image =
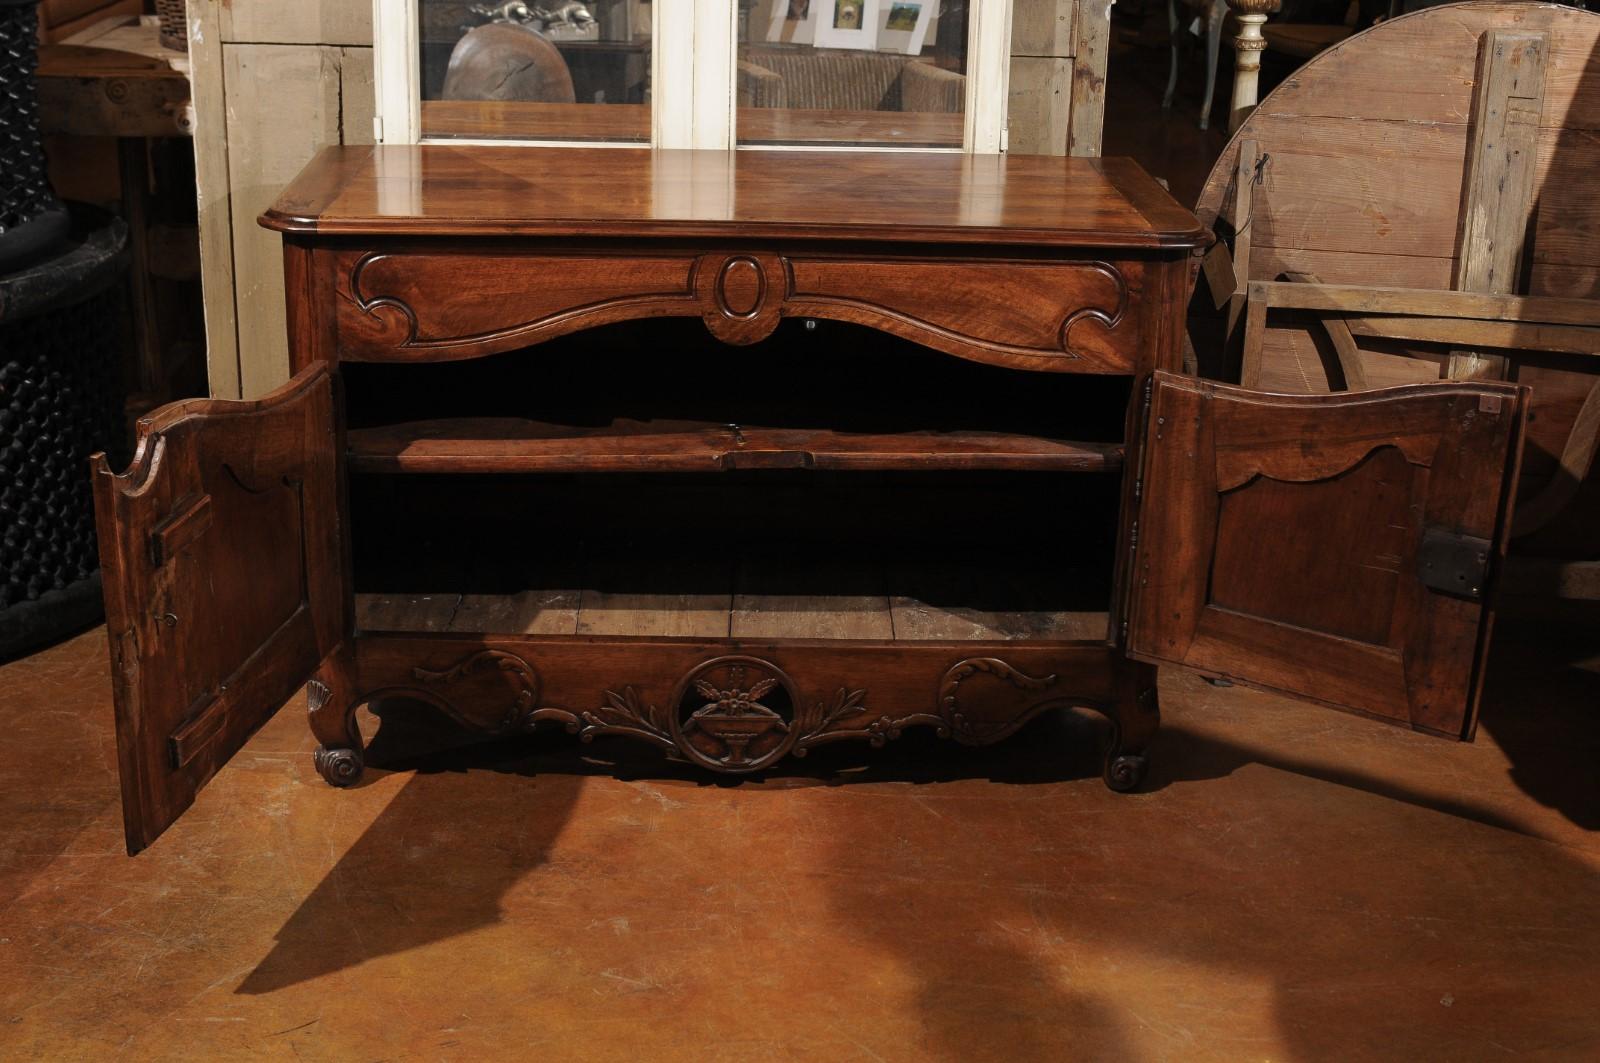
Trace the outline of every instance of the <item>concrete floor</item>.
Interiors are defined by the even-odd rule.
[[[519,1059],[724,1060],[1401,1059],[1600,1058],[1600,758],[1600,650],[1501,643],[1477,744],[1457,745],[1240,688],[1219,690],[1175,672],[1163,678],[1165,720],[1147,793],[1114,796],[1098,780],[1093,721],[1047,717],[1004,745],[975,753],[913,733],[880,753],[827,746],[796,776],[719,786],[628,743],[582,747],[562,733],[476,746],[425,717],[387,714],[364,786],[335,792],[313,773],[299,698],[272,720],[159,842],[135,859],[122,854],[104,632],[98,629],[0,671],[0,1059]]]

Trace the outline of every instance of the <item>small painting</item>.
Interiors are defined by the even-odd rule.
[[[900,52],[907,55],[920,55],[928,38],[932,24],[937,14],[938,0],[887,0],[886,8],[880,8],[876,44],[877,50]]]
[[[813,5],[820,8],[813,44],[818,47],[872,50],[876,47],[876,39],[883,17],[882,0],[812,0]]]
[[[890,6],[886,26],[889,30],[901,32],[910,32],[915,30],[922,7],[922,3],[905,2],[905,0],[893,0]]]

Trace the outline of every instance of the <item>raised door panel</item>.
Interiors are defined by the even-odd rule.
[[[140,421],[135,459],[126,473],[114,474],[101,454],[93,459],[93,480],[110,645],[125,829],[130,853],[146,847],[192,803],[198,791],[268,717],[290,697],[341,639],[342,595],[332,382],[325,363],[316,363],[278,390],[255,401],[190,400],[166,406]]]
[[[1440,734],[1470,738],[1490,617],[1489,592],[1504,542],[1508,501],[1523,426],[1523,390],[1508,385],[1475,383],[1415,385],[1367,393],[1312,396],[1271,395],[1160,372],[1154,376],[1148,407],[1129,616],[1129,651],[1137,657],[1255,683]]]

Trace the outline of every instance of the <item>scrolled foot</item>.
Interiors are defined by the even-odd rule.
[[[1104,774],[1104,781],[1111,790],[1122,793],[1130,792],[1138,788],[1144,779],[1148,764],[1146,756],[1127,754],[1113,756],[1107,759]]]
[[[360,779],[364,769],[364,761],[361,753],[355,749],[320,746],[314,753],[314,763],[317,770],[326,782],[335,787],[347,787],[355,785]]]

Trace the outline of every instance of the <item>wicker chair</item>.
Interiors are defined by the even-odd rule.
[[[934,113],[960,113],[963,108],[965,76],[904,55],[864,51],[815,49],[808,46],[794,49],[774,48],[751,49],[739,63],[736,77],[739,107],[869,111],[876,110]]]

